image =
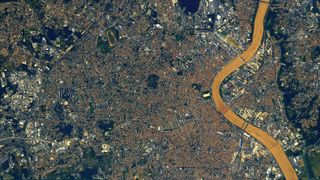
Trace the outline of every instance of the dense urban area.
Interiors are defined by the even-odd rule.
[[[230,108],[244,120],[267,133],[280,144],[299,179],[320,179],[320,35],[320,0],[272,0],[268,1],[258,0],[98,0],[0,0],[0,179],[204,179],[285,179],[284,174],[270,151],[260,142],[242,129],[235,126],[221,115],[212,99],[211,85],[214,77],[230,60],[238,56],[249,47],[252,41],[254,22],[259,3],[268,3],[268,9],[264,21],[263,40],[253,58],[224,79],[220,87],[221,96]]]

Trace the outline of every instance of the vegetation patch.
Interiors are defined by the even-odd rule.
[[[105,54],[106,54],[112,51],[112,50],[116,45],[119,39],[119,34],[118,30],[114,28],[110,28],[105,31],[104,36],[102,36],[98,38],[97,47]]]

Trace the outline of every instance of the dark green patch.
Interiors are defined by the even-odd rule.
[[[97,127],[102,130],[105,131],[111,131],[114,127],[114,121],[112,120],[106,119],[108,120],[101,120],[97,122]]]
[[[5,18],[5,16],[9,15],[8,14],[8,12],[6,11],[4,12],[0,12],[0,21]],[[0,0],[0,2],[1,2],[1,1]]]
[[[110,52],[111,52],[112,48],[110,47],[109,46],[107,40],[103,40],[100,36],[98,39],[97,46],[101,51],[102,53],[106,54]]]
[[[89,102],[89,113],[94,113],[95,109],[94,102],[90,101],[92,102]]]
[[[2,55],[0,55],[0,67],[4,66],[2,65],[5,64],[7,62],[8,58]]]
[[[65,169],[60,169],[56,171],[54,171],[48,174],[44,179],[56,179],[71,180],[76,179],[74,175],[76,174],[76,168],[74,167],[69,167]]]
[[[308,179],[320,179],[320,152],[316,150],[310,151],[310,150],[304,154],[304,161],[305,167],[303,177],[307,178]]]
[[[151,89],[157,89],[158,85],[158,82],[160,78],[158,78],[160,77],[154,74],[152,74],[148,76],[147,83],[147,87]]]
[[[175,39],[176,41],[180,41],[185,39],[185,35],[182,33],[176,33],[175,35]]]
[[[10,59],[9,58],[4,56],[0,55],[0,72],[2,72],[6,69],[9,71],[15,69],[15,66],[13,62],[8,60]]]
[[[111,166],[113,155],[111,152],[106,154],[97,156],[93,149],[91,148],[86,148],[88,149],[84,149],[84,154],[82,160],[82,166],[85,167],[83,170],[83,171],[87,168],[95,169],[99,169],[99,168],[107,174],[111,174],[112,173]]]
[[[48,174],[44,179],[63,179],[68,180],[79,179],[79,177],[81,177],[80,179],[95,179],[94,175],[96,175],[97,174],[99,169],[107,175],[113,174],[112,173],[111,167],[112,159],[112,153],[110,153],[103,155],[97,156],[93,149],[91,148],[87,148],[83,149],[83,155],[81,159],[81,160],[77,166],[73,166],[63,169],[58,169],[58,170]]]
[[[97,174],[97,169],[95,168],[85,168],[81,173],[80,171],[81,178],[84,179],[93,179],[93,176]]]
[[[119,31],[115,28],[111,27],[113,28],[110,28],[105,31],[105,35],[103,37],[99,37],[98,39],[97,46],[104,54],[106,54],[112,51],[112,50],[115,46],[115,45],[119,39]],[[110,44],[109,45],[109,40],[112,43]]]
[[[36,14],[37,14],[39,19],[42,19],[44,17],[43,6],[43,2],[40,0],[26,0],[26,3],[30,5],[30,6]]]

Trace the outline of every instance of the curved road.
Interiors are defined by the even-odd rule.
[[[263,37],[264,27],[264,18],[268,9],[269,4],[269,0],[265,0],[259,2],[258,10],[255,17],[253,35],[251,44],[248,49],[239,56],[235,58],[222,68],[216,75],[213,80],[212,87],[212,98],[216,106],[215,107],[225,118],[238,127],[242,129],[260,142],[270,151],[277,162],[287,180],[294,180],[298,178],[291,164],[283,150],[281,146],[278,142],[265,132],[257,127],[248,123],[234,112],[232,110],[227,104],[225,104],[220,94],[220,86],[223,80],[229,75],[237,69],[243,65],[251,60],[257,51],[261,43]]]

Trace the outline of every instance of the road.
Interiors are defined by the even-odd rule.
[[[263,37],[264,27],[264,20],[269,4],[269,0],[259,1],[259,4],[254,23],[254,25],[252,41],[248,49],[239,56],[235,58],[223,67],[221,69],[215,76],[213,80],[212,87],[212,98],[215,104],[215,107],[219,113],[220,113],[229,121],[233,124],[242,129],[253,137],[265,146],[271,153],[275,159],[287,180],[294,180],[298,178],[291,164],[279,143],[264,131],[253,125],[248,123],[234,112],[232,110],[223,100],[220,93],[220,86],[223,80],[229,75],[237,69],[243,65],[251,60],[259,48]]]

